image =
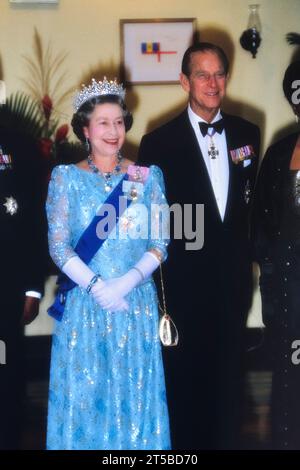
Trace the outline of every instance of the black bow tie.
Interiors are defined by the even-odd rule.
[[[213,128],[214,130],[220,134],[221,134],[224,128],[224,121],[225,120],[221,119],[219,121],[212,123],[200,122],[198,123],[200,128],[200,130],[204,138],[206,136],[209,128]]]

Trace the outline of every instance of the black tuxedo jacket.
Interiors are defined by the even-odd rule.
[[[239,417],[240,409],[239,401],[243,331],[252,293],[252,274],[248,236],[248,220],[251,201],[246,201],[253,189],[257,166],[260,136],[258,127],[243,119],[223,113],[228,151],[229,171],[229,182],[227,206],[224,221],[221,220],[208,173],[186,110],[181,115],[142,138],[139,153],[139,163],[144,164],[156,164],[162,169],[165,180],[168,204],[190,204],[194,209],[196,204],[204,204],[204,247],[200,250],[189,252],[186,248],[187,236],[180,240],[172,238],[172,227],[168,257],[163,267],[167,307],[179,331],[179,344],[174,348],[164,348],[165,369],[173,444],[174,449],[204,449],[235,448]],[[232,162],[230,150],[252,144],[256,156],[247,167]]]
[[[231,317],[238,309],[243,316],[249,306],[251,291],[251,269],[248,236],[249,211],[257,168],[260,139],[260,133],[257,126],[241,118],[223,113],[228,152],[229,170],[229,183],[227,204],[224,221],[221,220],[208,173],[195,135],[186,110],[176,118],[142,138],[139,153],[139,164],[156,164],[162,169],[165,180],[168,204],[204,204],[204,247],[197,251],[186,251],[186,238],[171,241],[168,259],[164,267],[169,300],[175,313],[180,308],[182,312],[177,314],[176,322],[186,322],[182,310],[211,311],[214,317],[218,311],[231,311]],[[236,164],[231,160],[230,151],[248,145],[252,145],[255,153],[250,165],[245,168],[242,162]],[[250,201],[245,200],[250,196]]]
[[[11,155],[12,163],[12,168],[6,167],[0,169],[0,222],[1,226],[0,235],[1,263],[0,302],[1,310],[19,299],[24,300],[25,291],[32,290],[43,292],[46,251],[46,234],[45,217],[43,207],[40,176],[37,170],[36,162],[34,162],[37,152],[35,145],[31,138],[14,133],[0,127],[0,143],[3,153]],[[0,316],[4,323],[8,323],[12,316],[19,315],[23,312],[8,312],[0,311]],[[12,198],[17,204],[17,211],[13,214],[8,211],[5,205],[7,199]]]
[[[0,144],[4,155],[11,155],[12,163],[11,169],[6,165],[2,165],[0,171],[0,255],[1,259],[0,288],[0,339],[5,345],[5,365],[0,365],[0,449],[17,449],[19,445],[19,436],[21,424],[21,405],[25,388],[24,374],[26,367],[24,360],[23,341],[21,319],[24,306],[25,294],[26,290],[35,290],[43,293],[44,270],[46,254],[46,230],[39,174],[36,170],[36,164],[37,152],[34,141],[29,137],[3,127],[1,122],[0,127]],[[7,199],[16,202],[17,208],[15,213],[5,206]]]

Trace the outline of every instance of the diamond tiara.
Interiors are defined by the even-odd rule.
[[[75,96],[73,105],[76,113],[82,104],[94,97],[102,95],[115,95],[120,97],[124,101],[126,91],[125,90],[122,85],[117,83],[116,79],[108,81],[106,77],[104,77],[103,81],[96,81],[93,77],[91,84],[88,86],[82,85],[82,90]]]

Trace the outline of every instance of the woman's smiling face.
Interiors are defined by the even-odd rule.
[[[115,156],[124,143],[125,137],[125,128],[122,108],[117,104],[111,103],[97,104],[90,116],[89,126],[84,127],[84,136],[89,139],[91,147],[91,153],[96,155],[109,156]]]

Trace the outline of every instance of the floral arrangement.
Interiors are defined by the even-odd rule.
[[[40,165],[47,184],[52,168],[57,164],[77,161],[85,157],[85,151],[79,143],[73,143],[68,140],[69,125],[66,123],[60,124],[61,118],[67,117],[59,110],[62,104],[74,92],[74,86],[64,91],[62,87],[66,74],[60,70],[67,56],[65,53],[53,54],[51,43],[44,47],[42,40],[37,30],[35,28],[33,44],[33,57],[23,56],[28,67],[29,79],[21,79],[30,93],[18,92],[9,96],[5,103],[0,106],[0,124],[4,127],[29,136],[36,141],[40,157]]]
[[[69,129],[68,124],[58,125],[62,114],[59,110],[60,107],[73,91],[72,87],[66,90],[61,91],[61,86],[67,73],[61,71],[61,67],[65,60],[67,55],[66,53],[53,54],[51,43],[44,47],[41,37],[36,28],[34,29],[33,49],[33,58],[24,54],[23,58],[28,66],[29,78],[23,80],[32,97],[38,104],[40,112],[41,129],[38,144],[41,155],[47,160],[54,162],[57,157],[57,151],[60,144],[67,142],[67,137]]]
[[[57,158],[57,150],[59,145],[67,141],[67,136],[69,129],[68,124],[64,124],[59,127],[58,126],[57,120],[52,120],[51,116],[53,108],[53,104],[51,99],[47,94],[41,99],[41,104],[44,116],[44,121],[42,125],[41,132],[38,142],[38,147],[42,156],[47,160],[51,160],[55,161]]]

